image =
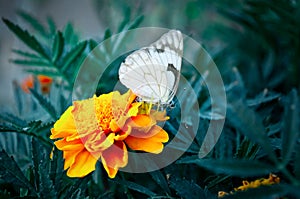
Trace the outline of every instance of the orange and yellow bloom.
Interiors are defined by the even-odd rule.
[[[128,162],[128,152],[126,148],[153,153],[160,153],[164,147],[163,143],[167,142],[169,138],[167,133],[163,129],[157,125],[157,121],[166,121],[165,112],[152,111],[146,115],[142,109],[143,102],[134,102],[136,96],[130,91],[122,95],[116,91],[110,93],[84,100],[77,101],[64,112],[60,119],[56,122],[51,130],[51,139],[59,139],[54,143],[58,149],[63,151],[63,156],[65,160],[64,169],[68,169],[67,175],[71,177],[82,177],[95,170],[96,161],[101,160],[104,167],[110,178],[114,178],[120,168],[125,167]]]
[[[46,94],[50,92],[50,88],[53,80],[52,78],[44,75],[38,75],[37,78],[40,85],[41,92],[44,94]],[[31,92],[28,90],[31,89],[34,87],[34,77],[31,75],[30,75],[23,79],[22,83],[21,81],[21,86],[22,90],[26,93],[27,93]]]

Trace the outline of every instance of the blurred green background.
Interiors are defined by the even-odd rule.
[[[147,1],[90,0],[82,2],[78,0],[73,1],[61,0],[45,1],[41,0],[13,1],[0,0],[0,6],[1,16],[15,21],[22,27],[32,30],[16,12],[22,10],[39,19],[41,23],[46,24],[50,15],[61,30],[69,21],[73,24],[81,39],[96,38],[102,38],[106,27],[116,31],[118,26],[125,17],[130,17],[126,13],[131,12],[131,17],[142,15],[144,19],[140,27],[146,26],[161,27],[180,30],[184,33],[192,37],[202,44],[214,59],[222,73],[233,67],[237,67],[242,74],[246,85],[251,87],[248,94],[253,95],[264,88],[285,91],[294,86],[299,87],[299,25],[299,6],[298,1],[287,0],[259,1],[234,0],[226,1],[217,0],[213,1],[206,0],[172,1],[161,0]],[[9,32],[2,22],[0,28],[0,66],[1,104],[12,104],[11,79],[19,79],[24,76],[21,69],[9,62],[15,55],[11,53],[11,48],[24,48],[23,44]]]

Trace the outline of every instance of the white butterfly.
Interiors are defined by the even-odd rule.
[[[183,38],[181,32],[177,30],[172,30],[162,35],[156,42],[152,43],[149,47],[145,47],[130,54],[121,65],[119,69],[119,78],[122,84],[133,91],[142,101],[154,103],[161,105],[168,105],[172,100],[175,95],[179,82],[182,58],[183,50]]]

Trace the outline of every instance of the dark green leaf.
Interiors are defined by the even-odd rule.
[[[14,24],[8,20],[3,18],[2,19],[3,21],[12,32],[14,32],[17,37],[22,41],[30,48],[35,51],[42,56],[42,57],[47,59],[48,57],[48,56],[44,50],[41,44],[37,41],[35,37],[31,35],[25,30],[21,29],[18,25]]]
[[[84,177],[86,178],[80,179],[75,180],[75,183],[70,186],[68,186],[68,188],[64,194],[63,192],[63,198],[73,198],[75,196],[80,196],[80,193],[76,193],[76,190],[82,189],[86,188],[86,184],[88,183],[90,179],[89,176]],[[77,194],[74,194],[75,193]]]
[[[9,124],[0,124],[0,132],[19,132],[21,129],[14,126],[15,125]]]
[[[163,175],[161,171],[157,170],[159,171],[150,172],[150,174],[153,179],[163,190],[169,194],[170,194],[170,190],[168,184],[168,183],[165,176]]]
[[[242,142],[238,149],[236,154],[234,155],[239,159],[254,159],[259,149],[260,148],[256,145],[253,145],[249,140],[245,138]]]
[[[63,59],[63,65],[61,70],[63,71],[63,72],[67,70],[71,63],[74,62],[75,59],[82,54],[87,44],[87,41],[84,41],[80,43],[73,48],[67,53]]]
[[[18,15],[20,16],[26,21],[40,34],[45,37],[49,36],[48,35],[48,34],[44,27],[37,19],[33,17],[29,14],[23,11],[18,11]]]
[[[49,123],[42,124],[38,126],[35,130],[35,131],[39,133],[42,132],[47,131],[51,131],[49,130],[53,127],[54,123],[55,122],[47,122]]]
[[[44,109],[45,110],[48,112],[51,117],[55,120],[57,119],[57,115],[56,111],[54,107],[49,100],[40,94],[36,91],[32,89],[30,89],[30,93],[31,92],[33,96]]]
[[[39,192],[40,197],[45,198],[56,198],[56,192],[54,189],[53,183],[51,179],[50,180],[49,169],[49,161],[50,159],[49,154],[45,148],[35,139],[33,137],[32,142],[32,154],[34,165],[34,170],[35,184]]]
[[[300,149],[300,145],[298,142],[298,145],[296,147],[296,152],[295,157],[296,155],[294,165],[294,171],[295,175],[299,182],[300,180],[300,152],[299,154]]]
[[[299,102],[296,90],[292,90],[288,97],[286,104],[284,118],[284,125],[282,133],[282,160],[284,164],[287,164],[289,161],[293,151],[294,151],[297,140],[299,136],[300,123],[299,122]]]
[[[274,166],[259,162],[255,160],[248,160],[228,159],[224,160],[204,159],[200,159],[196,157],[188,157],[177,161],[177,163],[182,164],[188,164],[193,163],[212,171],[215,173],[220,174],[227,174],[233,176],[247,177],[254,176],[264,175],[274,171]]]
[[[1,113],[0,116],[0,120],[2,120],[6,122],[10,123],[16,126],[21,128],[26,126],[27,122],[26,124],[26,121],[23,120],[17,116],[14,115],[10,113]]]
[[[34,189],[30,183],[24,175],[19,167],[13,158],[8,156],[8,154],[4,151],[6,150],[2,150],[1,152],[0,150],[0,160],[1,164],[0,165],[0,179],[3,179],[5,182],[10,183],[17,187],[22,188],[26,188],[30,190],[30,192],[31,192],[36,195],[36,193]]]
[[[177,195],[181,197],[181,198],[192,199],[206,198],[204,190],[198,185],[196,183],[188,181],[184,179],[180,179],[176,177],[172,177],[171,175],[170,180],[170,187],[174,189],[176,191]]]
[[[133,182],[127,181],[122,180],[118,178],[114,178],[116,179],[111,179],[109,180],[115,183],[117,183],[123,186],[126,186],[128,188],[144,194],[148,196],[155,196],[156,194],[152,192],[152,191],[145,187],[140,185]]]
[[[272,158],[274,162],[277,159],[275,155],[272,147],[269,141],[261,119],[260,118],[254,111],[250,109],[240,100],[239,101],[235,101],[229,104],[228,105],[227,114],[227,118],[232,125],[237,128],[240,132],[246,136],[252,141],[255,143],[259,144],[265,151],[269,156],[271,158]]]
[[[55,36],[52,47],[52,62],[55,63],[60,57],[63,51],[64,45],[64,39],[62,33],[59,31],[58,31]]]

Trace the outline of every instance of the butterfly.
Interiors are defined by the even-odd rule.
[[[119,76],[120,82],[128,88],[132,90],[132,92],[138,96],[139,100],[160,105],[169,105],[176,93],[179,82],[183,51],[183,38],[181,32],[177,30],[170,30],[170,31],[161,36],[157,41],[148,46],[135,51],[126,57],[124,61],[121,64],[119,70]]]

